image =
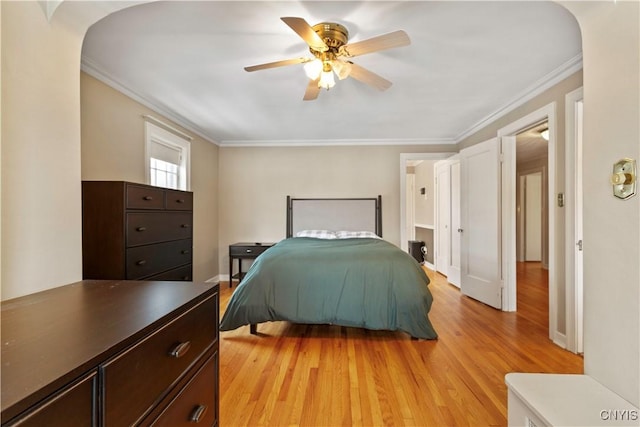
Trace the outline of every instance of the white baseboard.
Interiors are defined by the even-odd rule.
[[[421,264],[428,268],[432,270],[435,270],[435,268],[433,264],[425,261]]]
[[[218,274],[214,279],[219,282],[228,282],[229,280],[229,274]],[[237,283],[237,279],[238,278],[234,279]]]
[[[553,342],[557,345],[564,349],[568,348],[567,347],[567,339],[565,334],[562,334],[555,330]]]
[[[218,275],[206,280],[205,283],[218,283],[221,281],[228,281],[228,275],[226,275],[226,280],[223,276],[225,275]]]

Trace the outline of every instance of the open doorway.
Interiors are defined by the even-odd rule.
[[[548,260],[548,224],[549,210],[547,205],[548,195],[548,121],[544,121],[518,133],[516,137],[516,274],[517,291],[516,298],[519,312],[525,310],[524,317],[529,313],[543,313],[549,311]],[[531,302],[535,302],[538,307],[530,307]],[[538,298],[531,298],[536,294]]]
[[[539,262],[543,268],[548,269],[548,209],[547,205],[548,193],[548,175],[547,171],[548,157],[548,141],[544,136],[548,130],[548,122],[545,121],[517,134],[516,139],[516,236],[517,257],[518,262]]]
[[[431,183],[431,190],[427,190],[427,185],[420,185],[420,182],[415,182],[415,177],[410,175],[415,175],[415,167],[425,162],[424,168],[429,163],[432,171],[434,162],[448,158],[455,154],[454,152],[446,152],[442,153],[400,153],[400,234],[401,232],[400,247],[405,251],[409,252],[409,240],[413,240],[420,237],[424,238],[432,235],[433,221],[420,215],[416,216],[415,213],[416,205],[426,209],[429,205],[433,211],[433,183]],[[408,189],[412,186],[412,193],[408,195]],[[421,194],[421,189],[425,187],[425,194]],[[433,171],[430,176],[433,177]]]
[[[543,226],[543,251],[546,247],[546,254],[542,255],[542,264],[546,264],[548,283],[549,338],[564,348],[564,283],[558,282],[555,249],[556,245],[555,222],[556,209],[555,198],[555,174],[550,172],[556,170],[555,148],[556,140],[556,103],[551,103],[500,129],[497,133],[501,139],[501,152],[503,157],[502,172],[502,275],[504,282],[503,311],[517,311],[517,284],[516,275],[518,255],[517,234],[517,198],[516,194],[518,182],[517,167],[517,136],[534,129],[539,134],[535,137],[546,140],[548,157],[540,162],[540,168],[546,168],[547,182],[541,186],[547,189],[547,194],[543,198],[543,211],[547,213],[546,225]],[[547,130],[542,138],[543,124]]]

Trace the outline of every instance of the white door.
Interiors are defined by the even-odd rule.
[[[448,282],[460,288],[461,264],[461,235],[462,231],[460,217],[460,160],[455,160],[450,165],[450,192],[451,196],[450,207],[450,227],[451,231],[450,252],[450,261],[448,269]]]
[[[408,240],[415,240],[415,174],[407,174],[406,177],[406,235]]]
[[[462,293],[498,309],[501,309],[500,256],[499,250],[500,234],[500,196],[500,169],[498,140],[494,139],[461,150],[461,224],[462,234],[461,287]]]
[[[583,353],[583,267],[583,188],[582,181],[583,177],[582,160],[582,141],[583,101],[579,100],[576,106],[576,136],[575,147],[576,151],[575,162],[575,171],[576,175],[575,188],[575,235],[576,237],[575,250],[575,291],[576,345],[576,353]]]
[[[436,241],[434,262],[436,270],[446,276],[448,276],[449,257],[451,232],[450,223],[450,187],[449,166],[444,162],[438,162],[435,166],[435,175],[437,196],[436,211]]]
[[[525,176],[525,185],[524,189],[525,197],[525,216],[524,220],[525,226],[525,261],[542,261],[542,172],[536,172]]]
[[[566,184],[567,188],[566,223],[566,241],[567,245],[566,260],[566,283],[567,295],[565,303],[567,349],[576,353],[583,353],[583,254],[582,250],[583,242],[583,171],[582,167],[583,123],[583,90],[580,88],[566,95],[565,100],[566,110],[565,114],[566,120]]]

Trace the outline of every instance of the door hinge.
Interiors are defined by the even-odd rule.
[[[576,244],[577,248],[578,246],[578,251],[583,251],[583,241],[581,238]]]
[[[502,164],[504,161],[504,154],[502,153],[501,152],[499,156],[499,160]]]

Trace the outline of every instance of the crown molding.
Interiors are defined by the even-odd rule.
[[[551,72],[541,78],[522,92],[515,96],[511,101],[479,121],[454,139],[458,143],[489,125],[500,118],[531,100],[545,91],[549,89],[583,68],[583,57],[581,52]]]
[[[219,145],[222,147],[290,147],[313,146],[378,146],[427,145],[456,145],[456,140],[445,138],[424,138],[422,139],[342,139],[320,140],[240,140],[236,141],[226,140],[221,141]]]
[[[230,140],[216,141],[207,135],[205,131],[184,117],[156,104],[152,101],[132,90],[104,71],[96,64],[83,56],[81,63],[81,70],[111,87],[177,124],[187,130],[196,134],[205,140],[221,147],[292,147],[315,146],[389,146],[412,145],[422,146],[427,145],[454,145],[484,128],[500,118],[524,104],[578,71],[583,67],[582,53],[580,53],[540,79],[517,95],[505,105],[485,117],[456,137],[444,138],[388,139],[346,139],[324,140]]]
[[[81,61],[81,70],[107,85],[120,92],[128,97],[170,120],[187,130],[199,136],[205,140],[216,145],[220,145],[219,143],[207,135],[205,131],[187,119],[163,107],[159,106],[154,102],[132,90],[103,70],[95,63],[87,58],[83,57]]]

